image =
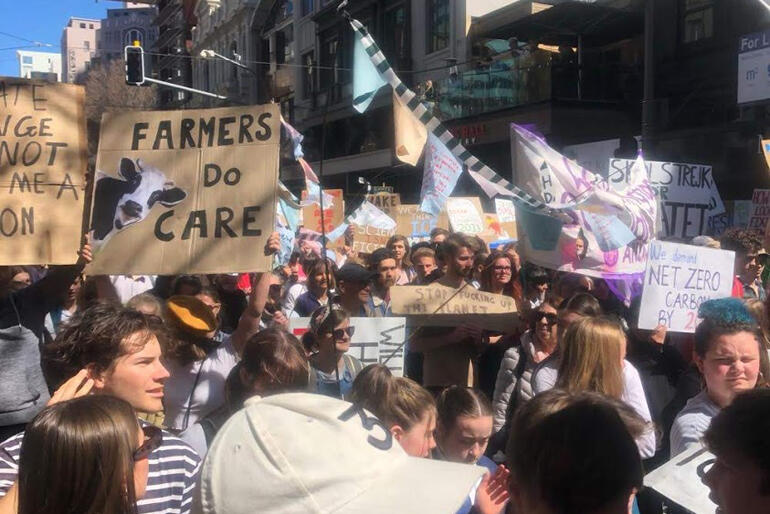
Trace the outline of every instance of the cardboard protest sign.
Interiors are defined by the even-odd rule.
[[[725,208],[712,175],[712,167],[705,165],[670,162],[645,161],[650,183],[654,188],[658,197],[661,222],[660,236],[671,236],[688,239],[708,232],[709,218],[725,213]],[[628,182],[628,176],[635,161],[626,159],[610,159],[608,180],[613,187],[625,186]]]
[[[272,260],[261,251],[275,224],[280,131],[278,108],[274,105],[195,110],[106,113],[102,120],[90,229],[96,257],[89,270],[95,274],[165,274],[263,271],[269,269]]]
[[[396,222],[376,206],[368,201],[364,201],[360,207],[351,215],[349,216],[347,221],[354,230],[353,243],[353,248],[358,252],[364,254],[369,254],[379,248],[385,247],[391,236],[395,234]]]
[[[411,324],[429,326],[455,326],[465,323],[473,322],[489,330],[511,331],[515,329],[518,321],[517,309],[512,297],[478,291],[468,284],[460,290],[434,283],[426,286],[395,286],[391,288],[391,310],[394,315],[408,316]]]
[[[449,229],[449,220],[446,212],[442,211],[437,217],[419,210],[419,205],[403,205],[398,206],[395,220],[397,221],[396,233],[406,236],[412,244],[422,241],[428,241],[430,238],[430,232],[435,228],[440,228]]]
[[[644,477],[644,486],[653,489],[665,497],[691,512],[698,514],[715,514],[718,506],[709,499],[710,488],[703,481],[705,474],[715,462],[715,456],[707,450],[700,444],[696,444],[691,448],[674,457],[669,461],[651,472]]]
[[[697,315],[700,304],[707,300],[731,296],[733,282],[734,252],[654,240],[650,242],[647,267],[644,282],[638,327],[642,329],[653,329],[660,324],[665,325],[670,332],[680,332],[693,333],[699,321]]]
[[[480,201],[477,197],[463,198],[465,197],[456,197],[447,199],[446,209],[453,231],[460,232],[473,235],[481,232],[486,228],[482,217],[482,209]]]
[[[394,219],[397,213],[397,208],[401,205],[400,196],[398,193],[378,193],[374,194],[369,194],[365,195],[365,200],[371,203],[390,217]]]
[[[0,265],[71,264],[76,261],[81,239],[86,167],[87,163],[84,106],[84,89],[80,86],[21,79],[0,77],[0,242]]]
[[[324,189],[323,193],[330,196],[333,200],[332,206],[324,204],[324,223],[326,227],[325,232],[330,232],[344,221],[344,202],[342,189]],[[320,207],[319,204],[312,204],[307,206],[303,207],[302,212],[304,226],[308,229],[317,232],[322,232]],[[307,196],[307,191],[303,189],[302,194],[303,201]]]
[[[763,232],[770,218],[770,189],[755,189],[752,196],[752,200],[747,227],[750,230],[761,231]]]
[[[517,227],[516,222],[515,207],[512,200],[495,197],[495,206],[498,219],[502,230],[507,233],[509,238],[514,239],[518,239]]]
[[[359,359],[364,366],[378,363],[385,364],[395,376],[403,376],[404,364],[404,346],[406,334],[406,318],[391,317],[387,318],[360,318],[354,317],[349,319],[351,327],[355,327],[355,331],[351,339],[350,348],[347,353]],[[310,318],[289,318],[289,330],[298,337],[308,330]]]

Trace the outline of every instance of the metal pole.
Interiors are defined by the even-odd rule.
[[[582,86],[583,68],[582,70],[583,62],[583,41],[582,34],[578,34],[577,40],[578,48],[578,79],[577,88],[578,100],[582,100]]]
[[[654,129],[654,104],[655,94],[654,87],[655,83],[654,70],[654,4],[655,0],[646,0],[645,10],[644,33],[644,71],[641,132],[642,140],[642,151],[647,152],[651,150],[651,146]],[[648,154],[646,158],[652,158]]]

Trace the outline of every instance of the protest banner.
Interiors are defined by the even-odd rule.
[[[446,206],[447,212],[453,231],[460,232],[472,235],[480,233],[486,228],[482,216],[482,209],[480,201],[477,197],[452,197],[447,200]]]
[[[468,284],[460,290],[434,283],[429,285],[419,286],[395,286],[391,288],[391,310],[394,315],[407,316],[411,325],[434,326],[457,326],[464,323],[475,323],[485,329],[509,332],[515,330],[518,323],[518,316],[515,302],[511,297],[478,291]]]
[[[435,215],[444,210],[447,200],[452,193],[463,170],[463,164],[446,146],[438,137],[431,133],[428,137],[425,152],[423,181],[420,194],[421,202],[421,210]]]
[[[713,503],[709,497],[710,489],[704,482],[705,474],[715,462],[716,457],[700,444],[696,444],[689,449],[674,457],[669,461],[651,472],[644,477],[644,486],[653,489],[668,499],[691,512],[698,514],[714,514],[718,512],[717,505]]]
[[[331,206],[324,204],[324,223],[326,227],[325,232],[330,232],[344,221],[344,202],[342,189],[324,189],[322,192],[332,198],[333,202]],[[308,229],[317,232],[322,232],[320,205],[316,203],[303,207],[302,212],[304,226]],[[302,197],[304,201],[307,197],[307,190],[302,190]]]
[[[507,233],[509,238],[514,239],[518,239],[515,211],[515,207],[512,200],[495,197],[495,206],[498,219],[502,230]]]
[[[364,254],[369,254],[379,248],[385,247],[391,236],[395,234],[396,222],[376,206],[368,201],[364,201],[358,209],[348,217],[347,221],[354,230],[353,243],[353,249],[359,253]]]
[[[734,252],[709,248],[654,240],[649,245],[648,260],[645,274],[638,328],[643,329],[653,329],[659,325],[665,325],[669,332],[680,332],[693,333],[698,323],[698,308],[703,301],[731,296],[733,282]]]
[[[770,189],[755,189],[752,196],[751,205],[747,226],[748,229],[757,231],[764,232],[765,228],[770,220]]]
[[[365,200],[369,202],[375,206],[390,217],[394,219],[397,213],[397,208],[401,205],[400,196],[398,193],[388,193],[380,192],[382,193],[369,194],[365,195]]]
[[[396,233],[406,236],[411,244],[422,241],[428,241],[430,238],[430,232],[435,228],[440,228],[449,229],[449,220],[446,211],[441,211],[437,217],[433,215],[419,210],[420,205],[411,205],[403,204],[398,206],[395,220],[397,221]]]
[[[167,274],[265,271],[270,268],[272,258],[265,256],[260,250],[275,227],[280,131],[278,107],[273,105],[178,111],[131,111],[106,113],[102,120],[91,219],[91,234],[96,256],[88,272],[96,274]]]
[[[84,106],[84,89],[80,86],[21,79],[0,77],[0,236],[0,265],[72,264],[76,261],[81,242],[85,188],[85,175],[87,163]]]
[[[725,207],[713,178],[711,166],[704,165],[670,162],[645,161],[645,166],[651,184],[656,191],[659,203],[659,210],[661,219],[660,236],[688,239],[708,232],[709,222],[711,217],[720,215],[725,212]],[[610,159],[608,180],[613,187],[624,186],[628,183],[628,175],[635,161],[626,159]]]
[[[350,320],[350,326],[356,329],[351,339],[350,348],[347,353],[359,359],[364,366],[379,363],[385,364],[395,376],[403,376],[404,366],[404,346],[406,335],[406,321],[404,317],[374,318],[362,318],[354,317]],[[298,338],[308,330],[310,318],[289,318],[289,329]]]

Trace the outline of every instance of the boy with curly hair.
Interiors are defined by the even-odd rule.
[[[720,240],[722,249],[735,251],[735,276],[732,296],[740,298],[755,298],[764,302],[766,298],[766,292],[760,278],[768,259],[768,255],[765,249],[761,236],[757,233],[735,227],[725,231]]]

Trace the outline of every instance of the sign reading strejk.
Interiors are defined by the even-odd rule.
[[[759,33],[754,33],[739,38],[738,61],[737,100],[738,104],[760,101],[770,98],[770,30]]]

